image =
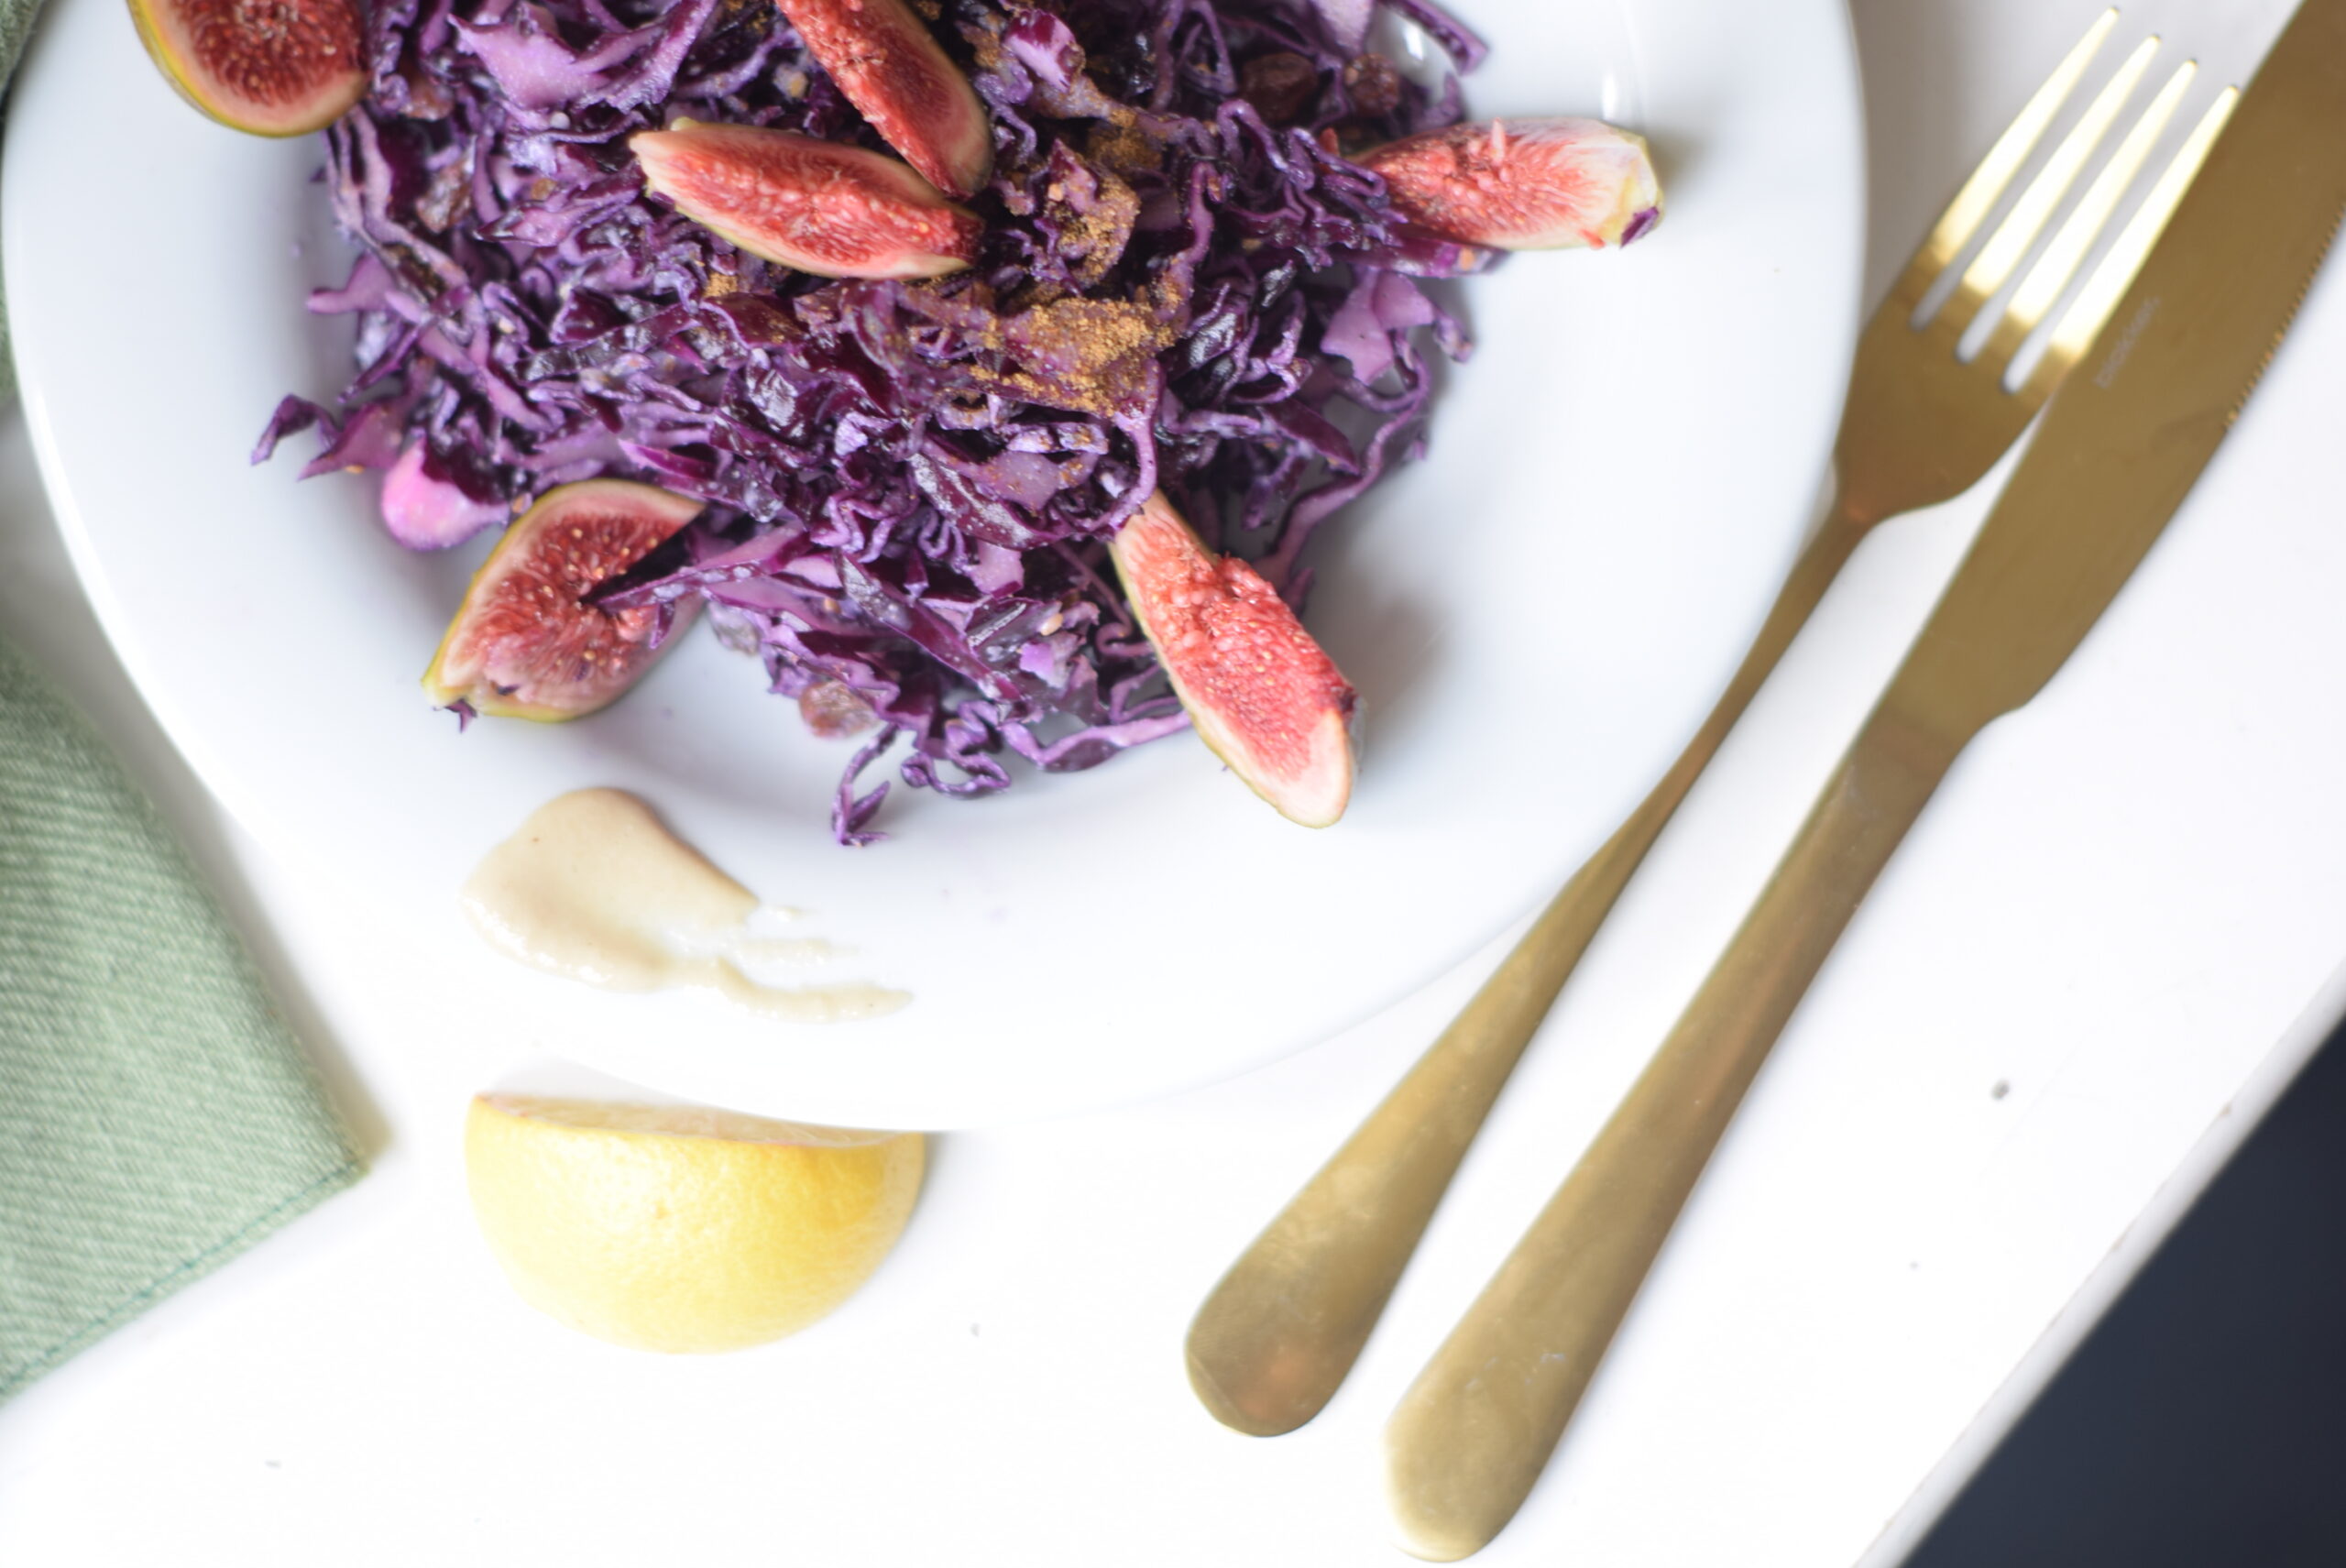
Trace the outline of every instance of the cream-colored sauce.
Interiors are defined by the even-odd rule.
[[[534,812],[512,837],[485,856],[459,894],[463,910],[482,936],[507,957],[553,973],[612,991],[644,992],[684,987],[707,989],[757,1014],[793,1022],[838,1022],[893,1013],[911,1000],[904,992],[860,982],[778,987],[753,978],[753,970],[802,969],[829,961],[835,950],[820,939],[766,937],[749,928],[761,905],[756,896],[666,829],[649,807],[632,795],[612,789],[586,789],[564,795]]]

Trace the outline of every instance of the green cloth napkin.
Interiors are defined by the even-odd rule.
[[[210,1271],[360,1175],[360,1165],[297,1043],[272,1009],[249,957],[164,824],[77,712],[5,641],[0,641],[0,1400],[179,1288]],[[4,95],[40,0],[0,0],[0,95]],[[3,295],[0,299],[0,406],[15,389]]]
[[[15,652],[0,641],[0,1399],[357,1178],[361,1168],[296,1041],[272,1010],[250,959],[166,827],[79,714]]]

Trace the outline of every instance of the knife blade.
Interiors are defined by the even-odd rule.
[[[1945,595],[1729,946],[1620,1106],[1400,1402],[1386,1431],[1387,1494],[1400,1545],[1420,1557],[1451,1562],[1496,1537],[1529,1493],[1745,1090],[1858,905],[1959,752],[1988,722],[2027,703],[2067,660],[2148,551],[2231,428],[2287,328],[2346,213],[2346,0],[2305,0],[2268,55],[2150,257],[2061,390]]]
[[[2346,2],[2306,0],[2253,81],[2162,237],[2088,356],[2047,409],[2036,436],[1896,681],[1910,699],[1950,724],[1978,726],[2030,700],[2066,660],[2145,554],[2230,429],[2286,332],[2346,213]]]

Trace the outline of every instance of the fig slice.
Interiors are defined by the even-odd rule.
[[[791,132],[679,118],[667,130],[639,132],[629,139],[651,190],[667,198],[680,213],[750,254],[807,272],[830,278],[910,279],[935,277],[960,269],[975,259],[983,228],[974,214],[953,203],[913,169],[883,155]]]
[[[1276,590],[1247,562],[1212,554],[1159,491],[1125,522],[1110,547],[1132,606],[1202,740],[1251,788],[1288,818],[1315,828],[1334,823],[1345,810],[1354,769],[1349,730],[1357,696]]]
[[[328,126],[358,101],[367,87],[360,15],[353,0],[129,0],[140,40],[170,82],[198,110],[234,129],[281,138],[307,134]]]
[[[566,719],[591,713],[615,700],[641,676],[655,656],[649,641],[659,612],[647,607],[608,612],[585,601],[593,588],[623,571],[700,513],[705,503],[651,486],[621,480],[597,479],[554,488],[512,524],[474,577],[422,683],[437,707],[466,702],[479,714],[544,720]]]
[[[1413,226],[1460,244],[1510,250],[1605,247],[1629,243],[1648,232],[1661,216],[1661,194],[1643,137],[1595,120],[1572,117],[1507,119],[1427,130],[1371,150],[1359,160],[1385,180],[1392,204]]]
[[[851,104],[910,165],[949,197],[967,199],[985,185],[991,171],[992,150],[990,120],[970,81],[949,60],[922,20],[901,0],[777,0],[782,13]]]

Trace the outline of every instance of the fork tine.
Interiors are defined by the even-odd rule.
[[[2175,71],[2108,160],[2013,294],[1983,352],[1983,362],[2007,365],[2027,337],[2046,316],[2100,235],[2125,190],[2131,186],[2198,72],[2197,62],[2187,61]]]
[[[2022,389],[2023,397],[2041,402],[2092,341],[2130,285],[2199,168],[2240,97],[2240,88],[2228,85],[2210,104],[2056,325],[2045,352]]]
[[[2160,43],[2151,37],[2137,46],[2064,138],[1962,275],[1959,287],[1943,309],[1935,327],[1960,337],[1979,311],[2012,276],[2139,83]]]
[[[2114,7],[2101,14],[2022,110],[1973,171],[1903,270],[1891,296],[1908,314],[1919,305],[1928,288],[1967,246],[2072,93],[2118,19]]]

